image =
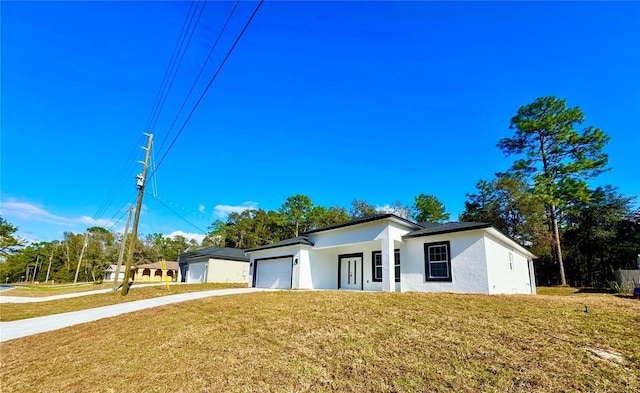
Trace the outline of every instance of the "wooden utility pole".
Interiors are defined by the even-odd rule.
[[[50,272],[52,263],[53,253],[54,255],[54,250],[52,249],[50,257],[49,262],[48,268],[46,276],[45,283],[48,283]]]
[[[74,280],[74,286],[77,282],[78,276],[79,275],[79,271],[84,253],[87,246],[88,240],[87,242],[89,233],[87,231],[85,234],[85,237],[83,245],[77,266],[77,267]]]
[[[113,288],[113,292],[117,290],[117,285],[121,267],[125,248],[126,246],[127,236],[132,215],[133,209],[133,205],[129,209],[128,217],[125,228],[124,233],[122,240],[116,269]]]
[[[35,263],[33,275],[32,279],[32,283],[34,283],[35,284],[37,268],[38,268],[39,259],[40,255],[37,255],[36,263]]]
[[[148,142],[146,150],[145,158],[142,175],[137,177],[137,184],[139,191],[131,236],[131,243],[128,252],[126,263],[125,272],[121,293],[122,297],[127,295],[130,283],[130,273],[136,241],[137,241],[137,232],[143,199],[147,173],[151,149],[153,137],[153,134],[146,134],[148,137]]]

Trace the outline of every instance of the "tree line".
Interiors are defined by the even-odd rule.
[[[640,250],[640,208],[633,208],[635,198],[621,195],[613,185],[591,188],[587,182],[608,169],[608,157],[603,151],[610,138],[601,130],[591,126],[576,130],[584,121],[584,115],[578,107],[567,107],[565,100],[549,97],[542,97],[520,108],[509,124],[514,134],[498,141],[497,146],[507,156],[515,156],[513,166],[495,174],[493,179],[479,181],[474,192],[467,194],[464,209],[457,220],[490,223],[538,256],[535,264],[538,283],[543,285],[606,286],[614,277],[614,270],[621,268],[635,268]],[[392,213],[415,222],[444,222],[451,218],[445,206],[435,195],[421,194],[415,197],[413,205],[408,206],[396,201],[381,209],[363,200],[354,199],[349,207],[315,205],[308,196],[299,194],[288,197],[278,210],[249,209],[229,214],[226,219],[213,222],[202,243],[179,236],[169,238],[157,233],[136,240],[134,264],[155,262],[161,259],[176,260],[179,254],[202,247],[214,246],[248,249],[295,237],[307,231],[385,213]],[[31,280],[73,281],[76,271],[85,282],[98,280],[106,266],[116,263],[123,236],[99,227],[88,228],[85,234],[65,233],[63,240],[26,245],[12,234],[18,230],[0,216],[0,277],[11,282]],[[84,248],[84,262],[76,267]]]
[[[209,246],[247,249],[294,237],[305,231],[342,223],[354,219],[371,217],[382,211],[364,200],[354,200],[349,211],[342,207],[314,205],[309,197],[304,195],[295,195],[287,198],[285,202],[277,211],[257,209],[250,209],[229,214],[226,220],[213,222],[202,242],[180,236],[167,237],[159,233],[153,233],[136,239],[133,258],[134,265],[156,262],[160,260],[177,261],[179,254]],[[74,282],[77,274],[79,281],[100,281],[106,268],[112,264],[116,264],[124,238],[123,234],[100,227],[92,227],[80,234],[65,232],[62,240],[28,244],[14,235],[18,229],[0,216],[0,281],[11,282]],[[408,218],[415,216],[435,221],[449,219],[444,206],[435,196],[422,194],[416,197],[416,204],[411,208],[396,202],[388,206],[384,211]],[[129,233],[127,244],[132,240]]]

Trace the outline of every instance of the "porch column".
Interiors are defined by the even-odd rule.
[[[395,292],[395,281],[394,242],[389,233],[388,227],[385,231],[384,237],[381,240],[382,277],[382,290],[388,292]]]

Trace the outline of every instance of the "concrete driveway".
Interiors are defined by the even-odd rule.
[[[186,301],[216,296],[251,293],[266,291],[272,291],[271,289],[253,288],[234,288],[186,293],[166,296],[83,310],[15,321],[0,322],[0,342],[3,342],[40,333],[56,330],[79,324],[116,316],[145,309]]]

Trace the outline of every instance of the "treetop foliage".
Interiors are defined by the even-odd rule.
[[[19,249],[25,245],[25,241],[13,235],[17,232],[18,228],[14,226],[9,223],[0,215],[0,258],[5,257],[15,252]]]

